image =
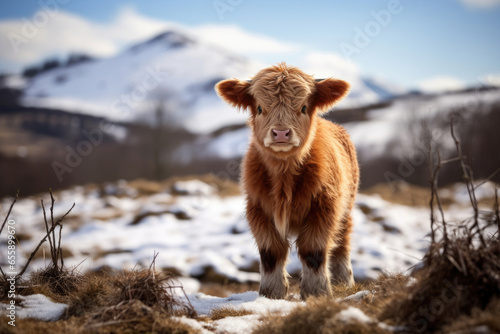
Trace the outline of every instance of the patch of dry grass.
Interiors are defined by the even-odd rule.
[[[200,332],[187,325],[173,319],[156,314],[139,302],[135,301],[130,303],[121,309],[127,315],[134,315],[129,318],[125,319],[110,320],[105,322],[100,322],[86,323],[84,318],[71,317],[70,319],[53,322],[45,322],[32,319],[22,319],[16,320],[16,326],[13,327],[7,324],[8,320],[4,317],[0,317],[0,333],[11,334],[42,334],[53,333],[82,334],[106,334],[110,333],[121,334],[136,334],[145,333],[168,334],[197,334]]]
[[[461,315],[452,323],[443,327],[443,332],[448,333],[469,333],[473,332],[478,333],[487,333],[488,331],[496,333],[500,333],[500,298],[495,298],[486,306],[484,310],[477,308],[472,309],[470,315]]]
[[[21,295],[42,294],[58,302],[66,302],[71,295],[78,290],[83,280],[82,276],[74,270],[69,270],[65,268],[61,269],[57,269],[52,266],[46,267],[48,268],[38,270],[30,274],[26,280],[20,280],[18,284],[19,288],[19,292]]]
[[[238,317],[251,314],[253,313],[251,312],[243,309],[231,307],[222,307],[213,310],[210,317],[213,321],[219,320],[228,317]]]
[[[19,291],[24,295],[39,293],[46,295],[56,302],[63,302],[69,305],[61,320],[51,323],[29,319],[16,319],[16,329],[10,326],[3,328],[7,324],[8,320],[0,325],[0,333],[47,333],[47,331],[57,333],[197,333],[193,329],[186,325],[171,319],[171,315],[184,315],[192,317],[197,316],[191,306],[178,302],[173,293],[174,286],[172,276],[162,273],[156,273],[150,268],[141,270],[125,271],[106,270],[96,273],[88,273],[84,275],[73,274],[71,280],[76,280],[76,284],[71,285],[66,281],[64,287],[60,281],[56,285],[51,280],[53,276],[42,271],[38,271],[30,275],[28,280],[22,283],[26,287]]]

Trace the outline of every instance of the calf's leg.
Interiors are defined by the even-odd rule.
[[[332,295],[330,280],[329,259],[329,254],[332,247],[331,235],[326,224],[316,224],[319,222],[310,218],[307,224],[300,232],[296,241],[299,257],[302,263],[302,274],[300,286],[302,299],[304,299],[310,296]]]
[[[341,283],[346,284],[351,287],[354,285],[353,271],[352,271],[350,251],[350,236],[352,228],[352,218],[350,214],[343,220],[343,227],[339,236],[337,245],[330,253],[330,266],[332,283]]]
[[[289,286],[285,266],[289,249],[289,244],[288,240],[282,238],[275,227],[273,222],[262,210],[259,205],[255,205],[249,202],[247,205],[247,218],[258,247],[261,261],[260,265],[261,281],[259,290],[259,294],[273,299],[284,299],[287,295]]]

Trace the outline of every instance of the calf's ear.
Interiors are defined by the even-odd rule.
[[[317,108],[318,112],[322,113],[326,112],[335,105],[347,95],[350,89],[350,84],[345,81],[339,79],[330,78],[321,80],[315,82],[316,87],[316,91],[313,97],[313,104],[315,108]]]
[[[215,89],[218,95],[226,102],[233,107],[237,107],[243,109],[250,107],[254,104],[254,100],[249,92],[249,88],[251,84],[251,81],[244,81],[237,79],[229,79],[227,80],[223,80],[219,82],[215,85]]]

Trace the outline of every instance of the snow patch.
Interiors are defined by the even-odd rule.
[[[68,306],[67,304],[57,303],[54,302],[44,295],[40,294],[33,294],[35,295],[22,296],[18,296],[21,301],[20,305],[16,305],[15,315],[20,318],[28,318],[46,321],[55,321],[61,318]],[[6,308],[10,305],[6,304],[0,303],[0,314],[5,315],[9,314]]]

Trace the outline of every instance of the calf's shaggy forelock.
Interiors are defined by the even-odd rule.
[[[295,236],[299,255],[303,265],[301,296],[331,294],[330,282],[335,281],[353,284],[353,279],[350,258],[350,235],[352,227],[351,212],[358,185],[359,173],[355,150],[346,131],[340,126],[323,119],[317,115],[327,111],[348,93],[349,83],[333,78],[318,80],[296,68],[283,63],[265,69],[256,74],[251,81],[232,79],[221,81],[216,86],[217,93],[230,105],[251,111],[248,123],[252,130],[252,138],[242,166],[242,184],[247,200],[247,218],[261,255],[261,279],[260,293],[271,298],[285,298],[288,288],[287,275],[285,265],[290,246],[289,237]]]

